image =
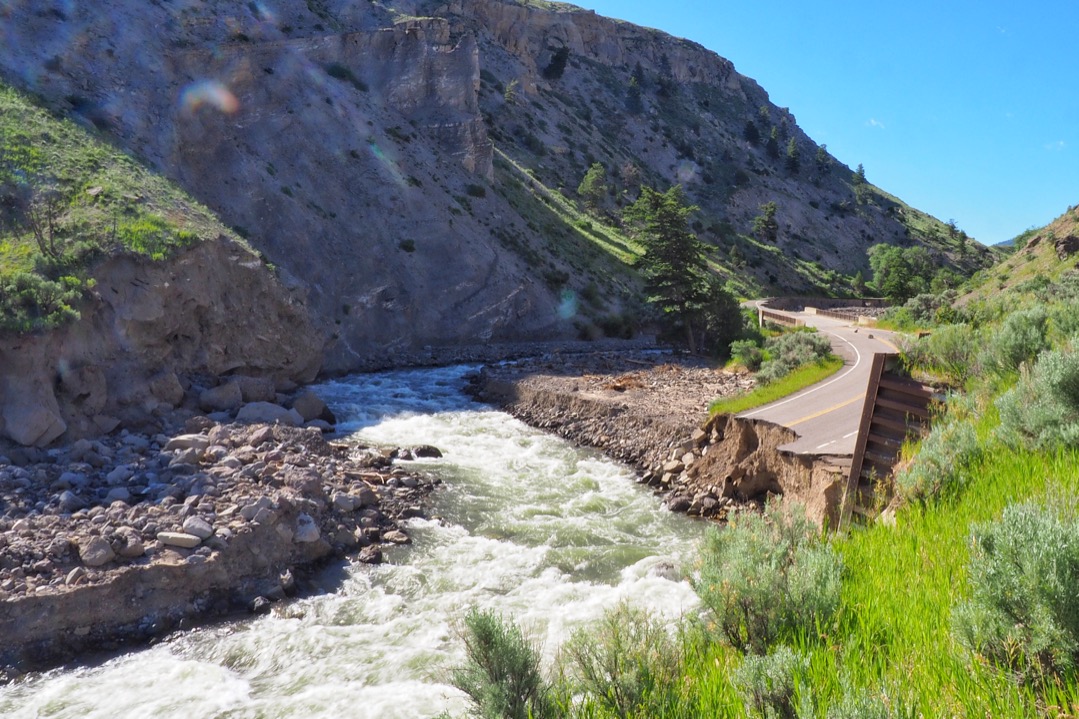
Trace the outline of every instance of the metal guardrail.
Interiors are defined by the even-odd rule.
[[[764,309],[758,307],[759,317],[759,323],[762,327],[765,321],[768,321],[777,324],[793,327],[800,327],[805,325],[804,320],[773,311]]]
[[[930,405],[937,397],[931,388],[907,377],[898,371],[898,355],[893,353],[876,353],[873,358],[870,376],[850,472],[844,494],[840,519],[840,528],[847,526],[854,511],[859,511],[858,502],[863,484],[890,476],[898,459],[903,444],[909,437],[923,433],[928,430],[931,418]]]

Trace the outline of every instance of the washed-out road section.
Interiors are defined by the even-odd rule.
[[[799,319],[830,338],[835,353],[844,359],[844,367],[835,375],[795,394],[767,405],[744,412],[739,417],[766,420],[798,432],[799,438],[779,449],[799,454],[824,455],[853,455],[855,444],[868,383],[873,353],[897,351],[890,333],[872,328],[860,327],[842,320],[804,312],[783,312],[783,314]]]

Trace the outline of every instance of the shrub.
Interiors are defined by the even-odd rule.
[[[1056,674],[1074,673],[1079,655],[1079,594],[1075,591],[1079,578],[1079,522],[1073,509],[1066,515],[1057,509],[1026,503],[1007,507],[999,521],[974,526],[972,533],[972,547],[969,567],[971,598],[957,607],[953,616],[955,635],[966,647],[1015,672],[1019,679],[1038,680]]]
[[[771,358],[761,364],[757,377],[758,382],[764,384],[777,380],[799,367],[825,358],[831,353],[831,343],[825,336],[815,332],[798,331],[779,335],[766,341],[765,348]]]
[[[945,380],[957,386],[962,386],[970,376],[974,366],[979,343],[974,329],[965,323],[940,326],[930,335],[903,343],[901,349],[908,368],[941,375]]]
[[[783,645],[766,655],[747,655],[742,664],[732,673],[732,681],[739,691],[749,715],[780,719],[794,719],[797,715],[795,704],[795,687],[803,681],[809,667],[808,659],[794,652],[790,647]]]
[[[683,670],[680,647],[664,627],[642,610],[623,603],[607,613],[597,625],[578,631],[561,650],[576,689],[583,691],[590,701],[619,717],[639,716],[648,717],[656,716],[677,697]]]
[[[452,684],[470,697],[474,716],[508,719],[539,719],[556,716],[548,685],[542,677],[539,667],[540,660],[538,651],[524,636],[519,627],[493,613],[472,609],[466,616],[464,622],[464,639],[467,656],[466,663],[453,671],[451,679]]]
[[[1041,352],[1049,348],[1048,333],[1049,314],[1044,307],[1040,306],[1010,313],[995,332],[989,334],[989,340],[980,357],[980,365],[1000,376],[1006,376],[1016,372],[1023,362],[1030,362]]]
[[[750,340],[738,340],[730,343],[730,351],[731,357],[751,371],[756,371],[760,367],[763,357],[763,353],[757,342]]]
[[[694,588],[702,601],[715,615],[717,629],[724,639],[739,650],[762,653],[778,638],[814,631],[817,625],[829,620],[838,605],[843,561],[821,537],[819,530],[802,515],[785,517],[770,506],[765,515],[744,514],[724,528],[710,530],[704,542],[699,572],[693,580]]]
[[[1079,352],[1074,343],[1065,348],[1042,353],[1033,368],[1023,367],[1016,385],[997,400],[1001,421],[998,432],[1002,440],[1013,446],[1021,444],[1034,449],[1049,449],[1054,447],[1079,445]]]
[[[921,443],[919,450],[912,463],[896,474],[896,483],[903,495],[910,499],[925,501],[943,496],[954,496],[961,490],[967,478],[964,472],[984,451],[973,424],[963,416],[973,411],[973,407],[966,407],[967,412],[957,408],[935,421],[929,434]],[[962,400],[952,398],[950,410]]]

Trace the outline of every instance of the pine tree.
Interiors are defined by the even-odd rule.
[[[596,162],[589,168],[577,189],[577,193],[591,210],[596,211],[608,191],[606,180],[606,171],[602,163]]]
[[[688,216],[699,208],[687,204],[684,192],[680,185],[674,185],[665,194],[643,186],[640,198],[624,212],[626,222],[636,229],[646,248],[645,253],[640,262],[645,278],[649,299],[676,322],[682,324],[688,348],[696,352],[694,325],[701,308],[708,298],[706,247],[689,229]]]
[[[798,171],[800,166],[800,157],[798,148],[793,136],[789,140],[786,151],[786,166],[789,172],[795,175]]]
[[[778,235],[778,221],[776,220],[777,204],[773,201],[759,205],[760,214],[753,219],[753,232],[762,240],[772,242],[776,242]]]

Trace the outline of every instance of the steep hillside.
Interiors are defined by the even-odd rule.
[[[24,444],[45,445],[64,435],[71,438],[108,432],[120,425],[153,429],[157,420],[227,374],[256,375],[270,383],[311,381],[319,369],[322,339],[310,321],[301,290],[287,288],[270,267],[208,211],[177,188],[72,123],[56,119],[10,88],[0,86],[0,343],[0,436]]]
[[[867,265],[864,249],[877,242],[926,243],[945,261],[973,268],[983,259],[979,245],[963,255],[944,227],[863,181],[802,133],[789,110],[772,105],[764,91],[722,58],[692,43],[560,4],[495,0],[352,2],[333,0],[264,4],[106,0],[88,4],[14,2],[6,5],[0,74],[63,113],[71,114],[178,182],[309,290],[312,310],[329,340],[325,368],[334,371],[392,362],[396,353],[438,345],[575,336],[588,324],[635,312],[639,299],[632,264],[641,249],[620,234],[613,219],[644,183],[662,188],[680,181],[701,210],[693,226],[715,248],[714,267],[739,291],[843,292]],[[603,164],[610,189],[591,218],[582,215],[574,193],[589,165]],[[777,203],[775,240],[753,236],[752,221],[766,202]]]
[[[969,291],[960,301],[964,303],[988,300],[1007,292],[1012,300],[1023,295],[1029,295],[1045,288],[1052,282],[1057,282],[1064,273],[1075,268],[1079,259],[1079,205],[1075,205],[1045,227],[1029,230],[1012,240],[1012,251],[1003,261],[975,275],[969,283]]]

